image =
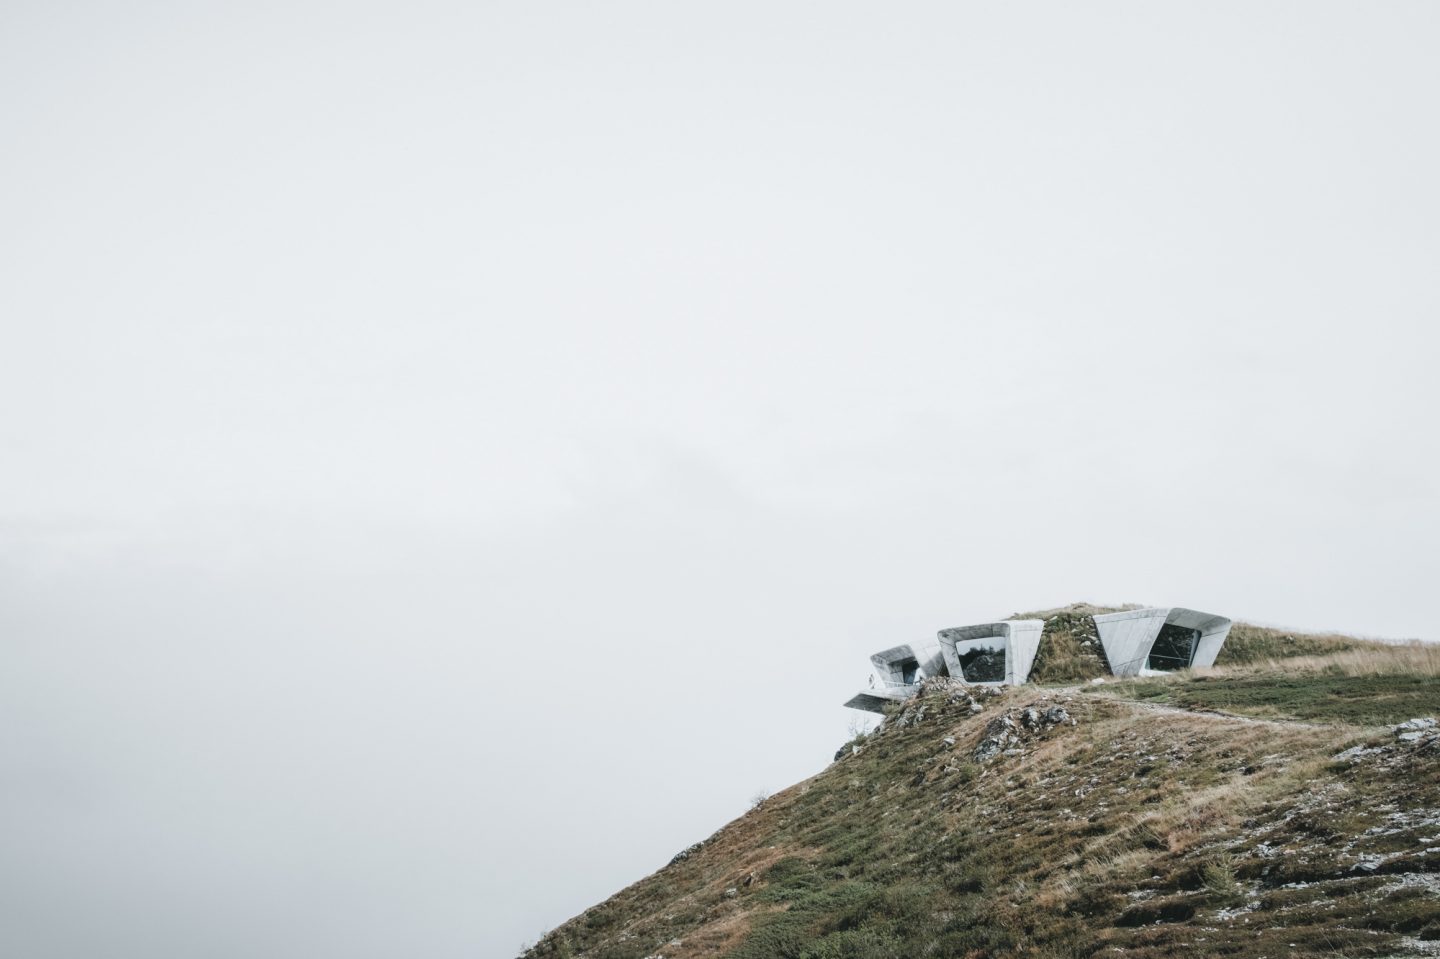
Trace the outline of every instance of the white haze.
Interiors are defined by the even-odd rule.
[[[748,798],[818,772],[847,733],[844,699],[864,682],[869,652],[952,625],[1070,601],[1175,603],[1299,627],[1434,638],[1440,246],[1440,7],[1432,3],[272,3],[8,2],[0,25],[0,954],[21,959],[503,957],[744,811]]]

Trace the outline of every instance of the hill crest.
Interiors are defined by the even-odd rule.
[[[934,679],[870,735],[857,737],[826,770],[772,797],[657,871],[546,935],[525,956],[600,959],[837,959],[841,957],[1130,956],[1416,956],[1440,953],[1440,737],[1424,722],[1396,730],[1391,725],[1440,711],[1436,652],[1247,626],[1228,667],[1213,672],[1091,685],[1083,675],[1068,683],[982,691]],[[1083,650],[1062,609],[1047,616]],[[1070,672],[1078,657],[1067,657],[1049,675]],[[1281,670],[1274,665],[1276,650],[1292,653]]]

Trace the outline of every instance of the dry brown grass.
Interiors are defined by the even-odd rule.
[[[671,946],[665,954],[674,959],[693,959],[719,955],[741,944],[749,936],[755,912],[745,911],[731,914],[701,926],[682,937],[680,946]]]
[[[1038,619],[1047,620],[1060,615],[1088,616],[1143,608],[1141,605],[1132,603],[1109,606],[1098,605],[1082,602],[1077,602],[1066,606],[1045,610],[1011,614],[1008,618],[1013,619]]]
[[[1440,678],[1440,644],[1413,642],[1399,644],[1367,643],[1332,654],[1261,660],[1237,665],[1219,666],[1193,671],[1198,675],[1246,675],[1260,673],[1319,673],[1357,677],[1374,676],[1416,676]]]

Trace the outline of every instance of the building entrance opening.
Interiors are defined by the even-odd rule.
[[[1197,645],[1201,636],[1201,630],[1167,623],[1160,630],[1151,647],[1146,667],[1151,670],[1171,671],[1189,668],[1193,661]]]

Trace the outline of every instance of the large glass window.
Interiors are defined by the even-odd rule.
[[[962,672],[966,681],[971,683],[1004,682],[1006,678],[1006,662],[1007,650],[1002,643],[995,646],[980,646],[969,649],[959,655]]]
[[[1201,634],[1199,630],[1167,623],[1161,629],[1151,648],[1147,665],[1151,670],[1178,670],[1188,668],[1192,663],[1196,647]]]

